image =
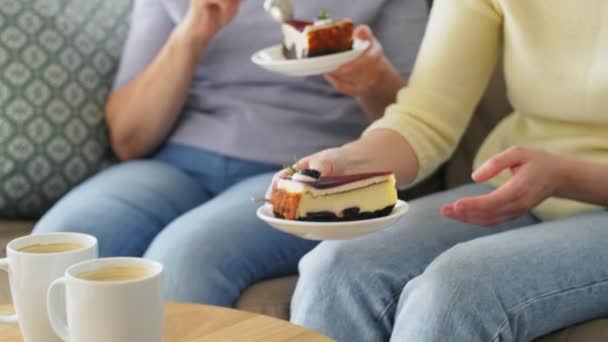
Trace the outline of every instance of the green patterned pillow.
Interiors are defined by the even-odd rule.
[[[37,218],[66,192],[107,163],[109,154],[108,141],[103,119],[103,106],[115,72],[124,39],[128,30],[128,19],[132,0],[0,0],[0,218]]]

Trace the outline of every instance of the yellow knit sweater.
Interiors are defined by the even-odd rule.
[[[509,98],[516,111],[498,125],[486,140],[477,155],[476,166],[501,151],[513,145],[535,148],[597,162],[608,162],[608,0],[436,0],[427,32],[413,73],[408,86],[399,93],[397,103],[388,108],[384,116],[368,129],[387,128],[397,131],[409,142],[416,154],[420,167],[417,181],[427,176],[451,155],[465,129],[494,69],[499,52],[503,53]],[[551,198],[535,209],[535,213],[543,219],[551,219],[597,208],[593,206],[566,200]],[[504,173],[490,183],[495,186],[503,184],[509,175]]]

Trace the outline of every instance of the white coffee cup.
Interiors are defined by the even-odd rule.
[[[162,341],[163,319],[162,282],[163,266],[156,262],[138,258],[106,258],[82,262],[67,269],[63,277],[53,282],[49,288],[47,300],[48,314],[53,328],[64,341],[77,342],[158,342]],[[133,277],[112,278],[114,274],[121,270],[138,269]],[[67,309],[67,321],[63,319],[65,306]],[[62,301],[65,295],[66,306]]]
[[[0,316],[0,323],[18,324],[25,342],[47,342],[60,341],[52,329],[47,316],[46,297],[48,287],[53,281],[62,276],[68,267],[85,260],[97,258],[97,239],[90,235],[75,233],[51,233],[49,234],[31,235],[15,239],[7,245],[7,258],[0,259],[0,269],[8,272],[13,304],[17,315],[9,316]],[[73,249],[53,252],[35,252],[23,251],[23,249],[35,246],[54,246],[63,244],[72,245]]]

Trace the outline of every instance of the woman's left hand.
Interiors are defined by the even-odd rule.
[[[518,147],[512,147],[487,161],[473,173],[473,180],[478,183],[485,182],[495,177],[505,170],[510,170],[512,177],[504,184],[489,194],[461,199],[453,203],[441,207],[441,214],[447,217],[473,224],[484,226],[491,226],[511,220],[528,212],[557,191],[563,180],[560,157],[546,152]]]
[[[369,41],[370,45],[363,54],[356,59],[348,63],[343,65],[338,69],[330,73],[325,74],[325,79],[338,91],[346,95],[357,97],[366,96],[370,94],[381,78],[388,72],[392,72],[397,73],[395,69],[385,56],[381,43],[377,40],[369,26],[363,25],[356,27],[354,36],[360,40]]]

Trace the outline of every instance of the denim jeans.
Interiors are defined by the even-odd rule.
[[[486,185],[471,185],[412,201],[410,211],[392,228],[350,241],[328,241],[320,244],[300,261],[300,278],[292,303],[292,322],[321,332],[339,341],[489,342],[502,341],[529,341],[563,327],[608,314],[608,211],[598,211],[550,222],[540,222],[531,214],[492,228],[484,228],[447,219],[439,215],[440,206],[455,199],[489,192],[493,189]]]
[[[263,196],[278,166],[242,161],[184,146],[168,145],[151,159],[122,163],[98,174],[69,193],[50,210],[35,227],[34,233],[72,231],[91,234],[98,237],[101,257],[114,256],[142,256],[159,261],[165,265],[165,291],[167,300],[205,303],[231,307],[244,288],[259,280],[296,274],[299,259],[315,246],[316,242],[303,240],[272,229],[256,217],[255,212],[260,204],[251,202],[251,196]]]

